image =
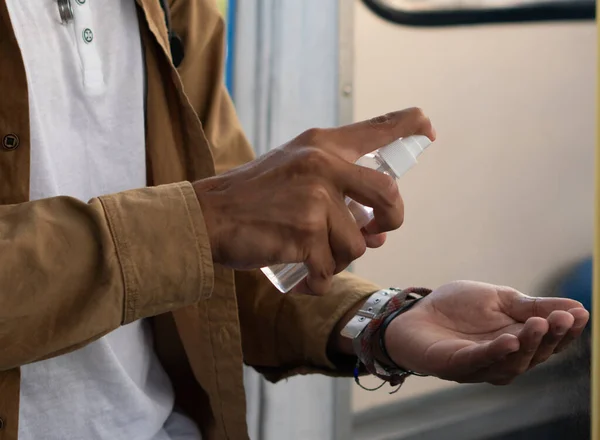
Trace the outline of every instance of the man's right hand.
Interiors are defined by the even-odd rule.
[[[215,262],[236,269],[253,269],[280,263],[304,262],[309,270],[307,286],[315,294],[324,294],[328,289],[333,275],[341,271],[364,253],[367,247],[381,246],[385,239],[384,233],[398,228],[402,225],[404,213],[403,203],[395,181],[382,173],[353,164],[358,158],[390,143],[398,138],[418,134],[425,135],[434,140],[435,134],[430,121],[420,109],[407,109],[370,120],[338,128],[308,130],[290,142],[251,162],[221,175],[196,182],[194,186],[203,211]],[[375,220],[361,232],[345,203],[345,195],[374,209]]]

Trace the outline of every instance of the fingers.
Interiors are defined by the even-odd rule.
[[[306,286],[310,292],[316,295],[323,295],[329,291],[333,275],[345,269],[350,263],[363,255],[367,249],[365,239],[354,219],[343,200],[332,195],[330,208],[328,216],[328,229],[325,234],[313,241],[308,258],[305,262],[308,270],[308,276],[306,282]]]
[[[386,243],[385,242],[387,237],[385,233],[377,234],[369,234],[363,231],[365,242],[368,248],[378,248],[382,246]]]
[[[558,344],[554,351],[558,353],[565,350],[573,341],[580,337],[587,324],[589,320],[589,311],[579,307],[574,309],[569,310],[569,312],[574,318],[573,324],[568,332],[562,339]]]
[[[339,273],[355,260],[361,257],[366,251],[367,245],[364,237],[354,218],[341,198],[333,208],[330,214],[330,224],[333,225],[329,234],[329,241],[334,259],[336,264],[335,273]]]
[[[478,344],[469,358],[462,360],[463,363],[472,362],[472,368],[465,367],[465,375],[458,378],[458,382],[487,382],[497,385],[505,385],[510,383],[520,374],[545,361],[553,354],[568,346],[570,342],[579,337],[589,319],[589,313],[584,309],[578,308],[567,311],[560,310],[552,312],[547,319],[536,317],[528,319],[518,335],[517,351],[504,356],[501,347],[495,353],[490,349],[491,343]],[[504,344],[510,346],[517,337],[504,333],[492,342],[502,345],[499,340],[505,339]]]
[[[518,321],[523,322],[531,317],[535,317],[549,318],[551,314],[557,311],[563,311],[567,312],[573,316],[573,322],[570,328],[557,344],[553,352],[560,352],[567,348],[569,344],[579,337],[583,331],[589,320],[589,312],[577,301],[566,298],[555,298],[551,297],[543,298],[526,296],[512,289],[502,287],[498,292],[503,310],[509,316]]]
[[[308,270],[308,275],[306,279],[306,285],[310,293],[317,295],[323,295],[329,291],[336,266],[327,236],[325,234],[321,240],[315,240],[305,264]]]
[[[531,317],[538,316],[536,317],[547,318],[553,311],[558,310],[568,311],[572,309],[583,308],[582,304],[574,300],[566,298],[544,297],[533,297],[525,295],[513,289],[506,287],[498,287],[498,293],[503,311],[512,318],[520,322],[524,322]]]
[[[419,108],[410,108],[394,112],[368,120],[346,126],[327,130],[331,142],[328,147],[345,160],[352,163],[362,156],[386,145],[400,138],[417,134],[426,136],[435,141],[436,135],[430,120]]]
[[[328,204],[332,201],[336,201],[345,195],[356,202],[351,201],[347,209],[351,209],[360,228],[368,225],[368,232],[372,234],[395,230],[401,226],[404,218],[404,205],[395,180],[389,176],[375,170],[349,163],[340,158],[326,152],[315,149],[306,149],[303,155],[302,167],[304,172],[310,171],[320,176],[312,184],[311,192],[314,193],[316,199]],[[361,205],[373,208],[373,214],[367,211]],[[374,221],[370,222],[373,217]]]
[[[370,223],[373,219],[374,214],[372,208],[363,205],[347,197],[346,200],[347,204],[347,208],[350,212],[355,220],[356,224],[360,227],[363,228]]]
[[[356,165],[347,164],[341,166],[346,169],[339,175],[343,176],[339,183],[344,194],[361,204],[373,208],[374,220],[367,224],[361,224],[360,227],[366,227],[367,232],[373,234],[391,231],[399,228],[404,220],[404,204],[397,185],[394,179],[380,172]]]
[[[548,333],[549,327],[548,321],[542,318],[535,317],[527,320],[523,328],[518,335],[520,346],[519,351],[509,355],[503,364],[500,369],[500,373],[505,373],[509,376],[514,376],[521,374],[527,370],[545,335]]]
[[[547,319],[549,327],[549,330],[543,338],[541,343],[532,359],[529,368],[546,361],[555,351],[558,346],[570,331],[575,320],[574,316],[570,313],[565,311],[553,311]]]
[[[480,382],[488,382],[497,385],[505,385],[510,383],[518,376],[528,370],[532,361],[549,329],[548,321],[540,317],[535,317],[528,320],[518,335],[519,343],[519,350],[507,356],[498,362],[484,369],[474,376],[475,381]]]

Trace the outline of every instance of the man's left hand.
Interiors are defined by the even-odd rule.
[[[589,314],[578,301],[561,298],[539,298],[526,296],[511,288],[469,281],[459,281],[442,286],[420,301],[411,309],[394,319],[390,324],[385,335],[385,343],[392,360],[405,369],[463,383],[486,382],[498,385],[508,384],[516,377],[565,348],[581,334],[589,319]]]

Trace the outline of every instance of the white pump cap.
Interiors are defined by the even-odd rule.
[[[428,137],[421,135],[416,135],[399,139],[386,146],[379,149],[378,154],[386,163],[395,174],[398,179],[418,162],[416,159],[426,148],[430,146],[432,142]]]

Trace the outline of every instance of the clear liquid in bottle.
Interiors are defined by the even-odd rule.
[[[402,138],[374,152],[361,157],[355,164],[373,169],[388,175],[397,180],[418,162],[416,158],[432,143],[426,136],[413,136]],[[263,272],[276,288],[286,294],[308,276],[308,269],[304,263],[284,263],[262,268]],[[346,204],[360,228],[365,227],[374,217],[372,208],[361,204],[346,196]]]

